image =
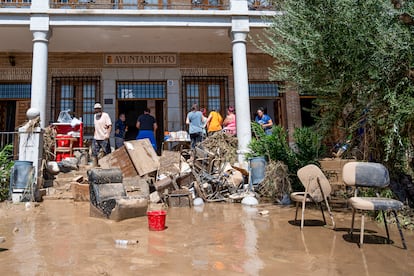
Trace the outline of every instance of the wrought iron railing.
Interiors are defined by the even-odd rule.
[[[230,0],[49,0],[50,8],[55,9],[103,9],[126,10],[138,10],[142,9],[153,10],[226,10],[230,9]],[[248,4],[249,10],[276,10],[281,5],[275,4],[282,1],[260,0],[248,0]],[[0,8],[30,8],[32,0],[0,0]]]
[[[3,8],[30,8],[32,0],[0,0],[0,7]]]
[[[150,10],[225,10],[229,9],[229,0],[177,0],[173,1],[169,0],[50,0],[50,7],[56,9],[107,9],[132,10],[146,9]]]

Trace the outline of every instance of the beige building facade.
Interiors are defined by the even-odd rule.
[[[273,7],[258,2],[254,7],[247,1],[234,0],[226,4],[210,1],[200,5],[190,1],[181,5],[155,5],[150,9],[136,5],[134,1],[113,1],[106,7],[107,2],[55,1],[46,4],[41,0],[25,1],[16,0],[13,6],[4,6],[0,11],[0,35],[10,38],[0,46],[0,131],[12,131],[25,121],[25,112],[30,106],[41,109],[43,126],[57,119],[60,111],[67,110],[83,121],[85,137],[91,137],[93,132],[93,104],[100,101],[114,122],[120,113],[126,114],[129,131],[127,139],[134,139],[136,134],[135,121],[147,106],[160,125],[157,137],[161,144],[165,131],[186,130],[185,117],[192,103],[197,103],[208,110],[217,109],[224,115],[229,104],[235,106],[242,144],[241,153],[245,150],[250,137],[250,124],[258,107],[263,106],[276,123],[290,129],[302,126],[301,99],[296,91],[279,92],[280,82],[269,81],[268,69],[274,63],[272,58],[260,52],[251,42],[251,38],[262,33],[267,26],[263,16],[277,14]],[[121,5],[127,3],[128,9]]]

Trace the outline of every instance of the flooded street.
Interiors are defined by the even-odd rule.
[[[409,231],[404,231],[407,242],[408,250],[401,249],[401,240],[395,225],[390,226],[390,235],[394,243],[390,245],[380,244],[386,236],[384,227],[369,220],[366,224],[366,234],[375,235],[366,238],[363,249],[359,249],[355,242],[359,237],[359,231],[352,241],[347,233],[350,226],[351,213],[334,212],[338,230],[334,231],[318,224],[305,226],[304,231],[292,223],[295,211],[294,207],[283,207],[272,205],[262,205],[256,208],[244,206],[240,204],[207,204],[203,207],[185,208],[168,208],[166,227],[165,231],[149,231],[147,217],[140,217],[119,222],[89,217],[89,203],[66,200],[47,200],[36,207],[32,205],[28,208],[23,204],[0,203],[0,236],[6,237],[6,242],[0,245],[0,261],[1,275],[214,275],[395,275],[414,275],[414,234]],[[305,218],[312,221],[321,219],[321,214],[316,210],[306,210]],[[139,240],[137,245],[118,245],[114,242],[118,239]],[[269,216],[259,216],[258,210],[269,210]],[[358,229],[360,221],[358,215],[356,223]]]

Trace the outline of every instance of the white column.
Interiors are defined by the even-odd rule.
[[[244,17],[242,18],[233,18],[233,23],[231,35],[232,35],[232,48],[233,64],[234,86],[234,90],[236,114],[238,145],[238,160],[240,164],[244,163],[245,159],[244,155],[248,152],[248,145],[251,140],[251,126],[249,94],[248,83],[247,55],[246,52],[246,39],[249,31],[248,18]]]
[[[36,108],[40,113],[40,123],[41,129],[45,127],[46,104],[47,94],[48,60],[48,31],[33,31],[33,50],[32,73],[31,102],[31,108]]]

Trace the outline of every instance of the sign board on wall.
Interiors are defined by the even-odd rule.
[[[104,59],[104,65],[119,65],[140,66],[177,66],[177,54],[105,54]]]

